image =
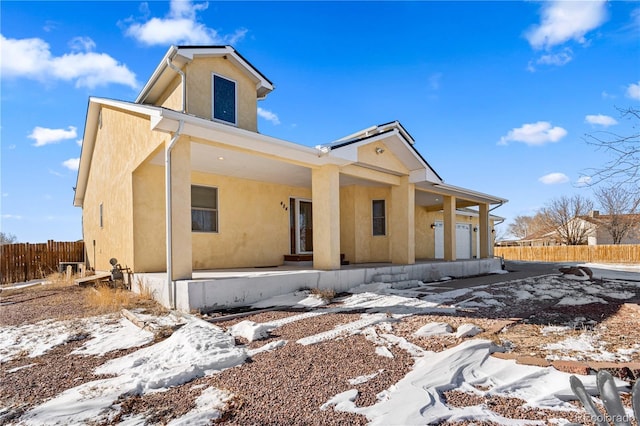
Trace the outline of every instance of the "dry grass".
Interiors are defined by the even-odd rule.
[[[130,300],[132,297],[131,293],[122,289],[116,289],[112,288],[108,285],[99,285],[90,291],[87,298],[90,305],[92,307],[99,313],[113,312],[126,307],[130,305]]]
[[[315,295],[320,298],[327,302],[331,302],[334,298],[336,294],[334,290],[332,289],[326,289],[312,288],[310,291],[311,294]]]

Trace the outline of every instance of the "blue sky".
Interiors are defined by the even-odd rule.
[[[81,210],[72,206],[85,115],[89,95],[133,101],[171,44],[231,44],[275,84],[276,90],[259,104],[259,131],[265,134],[309,146],[326,143],[371,125],[399,120],[415,138],[418,149],[446,182],[510,199],[509,203],[494,212],[510,220],[517,215],[529,215],[555,197],[577,193],[591,197],[591,190],[580,183],[589,176],[589,168],[602,166],[609,157],[585,143],[583,135],[598,131],[629,133],[631,123],[621,119],[617,109],[640,105],[640,4],[636,2],[340,2],[106,2],[43,2],[1,1],[1,230],[16,235],[20,242],[82,239]]]

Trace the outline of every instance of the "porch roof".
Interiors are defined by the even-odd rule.
[[[369,143],[376,137],[383,138],[386,144],[407,166],[410,171],[410,181],[416,184],[416,204],[441,209],[443,195],[458,197],[457,208],[481,204],[503,204],[506,199],[444,183],[413,147],[413,140],[397,121],[375,127],[375,135],[365,135],[360,132],[348,140],[340,140],[333,144],[313,148],[160,107],[123,101],[92,97],[89,101],[74,201],[74,206],[82,206],[98,127],[100,109],[105,105],[125,112],[150,117],[150,130],[171,134],[177,131],[180,122],[184,122],[182,134],[192,137],[192,166],[195,170],[237,177],[298,186],[311,186],[311,169],[327,164],[346,166],[352,165],[376,169],[370,165],[359,163],[353,151],[362,144]],[[353,184],[369,186],[387,186],[389,182],[378,182],[353,175],[341,174],[339,183],[343,186]],[[162,165],[164,151],[160,150],[151,161]],[[378,170],[387,173],[393,179],[399,178],[392,171]]]

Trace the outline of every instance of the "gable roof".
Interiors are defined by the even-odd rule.
[[[393,152],[405,165],[411,171],[420,174],[423,179],[417,178],[419,181],[426,180],[439,183],[444,182],[440,176],[421,155],[414,146],[415,142],[413,138],[398,120],[390,122],[372,126],[349,135],[335,141],[329,144],[321,146],[321,148],[331,152],[333,155],[342,156],[346,158],[353,157],[359,147],[380,140],[387,142],[392,141],[388,145]],[[426,175],[422,176],[421,171],[425,171]],[[358,158],[352,158],[354,161]]]
[[[167,62],[171,62],[180,69],[197,57],[223,57],[231,61],[246,74],[256,83],[256,92],[259,99],[265,98],[275,87],[272,82],[268,79],[263,74],[241,55],[231,46],[226,45],[198,46],[178,46],[172,45],[160,62],[134,102],[137,103],[155,103],[160,95],[164,92],[170,82],[176,77],[176,73],[170,69]]]

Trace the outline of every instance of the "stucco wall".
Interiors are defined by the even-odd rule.
[[[153,272],[166,270],[166,236],[165,195],[165,170],[163,166],[159,166],[149,163],[145,163],[136,169],[133,175],[134,210],[133,208],[134,262],[136,272]]]
[[[134,268],[133,239],[133,192],[132,171],[164,142],[169,135],[149,132],[149,122],[146,117],[128,114],[110,107],[103,107],[101,111],[100,124],[97,132],[92,162],[83,204],[83,235],[87,249],[87,256],[92,266],[99,270],[110,270],[109,258],[116,257],[120,264]],[[100,228],[100,204],[103,204],[103,226]]]
[[[386,187],[372,187],[353,185],[341,188],[341,251],[346,255],[346,259],[353,263],[376,262],[390,262],[389,240],[390,189]],[[372,227],[372,200],[386,200],[387,236],[373,236]],[[344,244],[342,238],[346,239]]]
[[[219,233],[192,233],[193,243],[193,269],[201,269],[282,265],[284,255],[290,253],[289,218],[290,212],[283,207],[281,203],[288,208],[290,197],[311,198],[311,189],[234,178],[198,172],[193,172],[192,183],[200,185],[218,187]]]
[[[373,165],[407,175],[409,171],[399,159],[393,155],[390,149],[382,142],[378,141],[362,146],[358,148],[358,161],[364,163]],[[381,148],[385,151],[381,154],[376,154],[376,148]]]
[[[182,89],[181,78],[179,74],[175,72],[175,77],[160,96],[157,103],[161,106],[170,109],[177,111],[182,111]]]
[[[237,68],[228,60],[221,58],[196,58],[186,66],[187,92],[187,110],[191,114],[208,119],[212,119],[212,72],[236,82],[237,104],[237,126],[247,130],[257,132],[257,101],[256,86],[247,75]]]

